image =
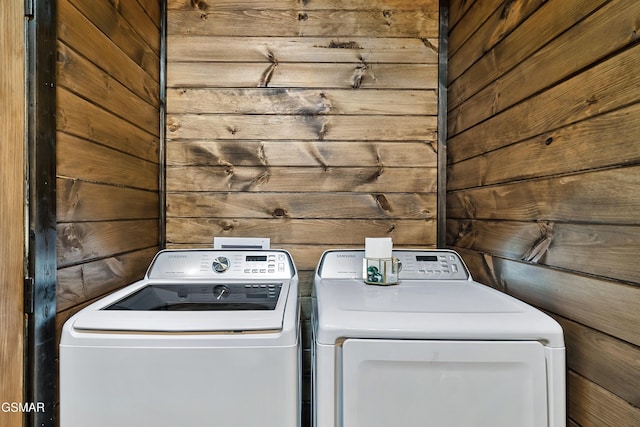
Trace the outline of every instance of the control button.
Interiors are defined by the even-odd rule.
[[[266,269],[260,269],[260,273],[266,273]]]
[[[268,268],[268,273],[275,273],[275,269],[270,268],[269,270]]]
[[[279,263],[278,266],[278,271],[280,272],[284,272],[284,263]]]
[[[458,266],[456,264],[452,264],[451,267],[452,271],[455,273],[459,272],[458,271]]]

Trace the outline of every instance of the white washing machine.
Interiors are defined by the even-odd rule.
[[[460,427],[564,427],[566,422],[565,373],[565,351],[562,329],[552,318],[530,306],[501,292],[473,281],[458,254],[447,250],[394,250],[393,254],[401,263],[398,284],[389,286],[366,285],[362,279],[364,250],[340,250],[324,252],[317,268],[312,296],[313,312],[313,426],[318,427],[415,427],[419,426]]]
[[[158,253],[143,279],[104,298],[82,310],[68,320],[63,327],[60,349],[60,427],[223,426],[250,427],[269,425],[296,427],[300,426],[300,354],[298,288],[298,276],[292,259],[287,252],[278,250],[169,250]]]

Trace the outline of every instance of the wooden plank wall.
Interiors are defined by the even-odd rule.
[[[25,146],[25,95],[24,2],[20,0],[5,0],[0,3],[0,50],[4,58],[0,62],[0,254],[0,326],[0,402],[22,402],[24,397],[23,390],[23,367],[24,345],[23,326],[24,312],[23,306],[24,250],[24,160]],[[0,415],[0,427],[9,427],[22,425],[22,414],[2,411]]]
[[[204,1],[170,0],[168,4],[167,107],[167,247],[211,246],[214,236],[255,236],[271,238],[272,246],[290,250],[300,271],[305,328],[305,365],[308,374],[310,294],[312,273],[323,249],[364,246],[364,237],[391,236],[397,246],[423,247],[436,245],[436,154],[438,1],[380,0],[314,0]]]
[[[640,2],[633,0],[497,1],[454,1],[450,3],[448,122],[447,244],[461,251],[477,278],[549,312],[564,327],[568,360],[568,426],[640,426],[640,262],[640,191],[640,49],[638,33],[640,22]]]
[[[160,2],[153,0],[134,0],[123,2],[104,0],[58,0],[57,183],[58,282],[57,287],[58,323],[62,323],[71,314],[86,303],[142,277],[149,262],[159,247],[159,130]]]

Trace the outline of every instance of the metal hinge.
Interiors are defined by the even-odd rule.
[[[25,17],[29,19],[33,19],[34,15],[34,8],[35,8],[34,4],[35,0],[24,0],[25,4],[24,3],[25,11]]]
[[[27,314],[34,314],[34,302],[35,282],[32,277],[28,277],[24,279],[24,312]]]

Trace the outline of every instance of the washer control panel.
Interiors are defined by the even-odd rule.
[[[295,274],[295,268],[288,252],[277,250],[227,250],[205,249],[197,250],[167,250],[158,252],[147,273],[147,278],[160,279],[184,278],[197,279],[291,279]]]
[[[449,250],[393,250],[392,255],[397,258],[400,264],[399,280],[468,280],[470,276],[461,258],[456,252]],[[325,252],[319,265],[317,274],[322,278],[343,279],[361,279],[364,254],[364,250],[338,250]]]

